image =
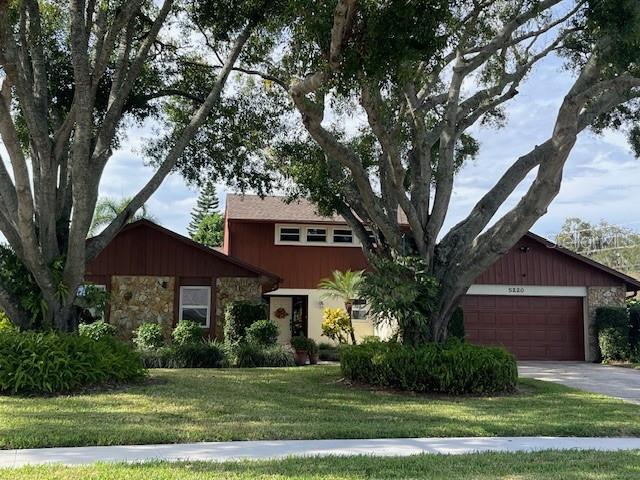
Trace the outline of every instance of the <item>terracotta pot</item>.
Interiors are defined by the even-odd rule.
[[[303,366],[306,364],[307,358],[308,356],[306,351],[300,350],[301,351],[296,350],[295,352],[294,350],[294,360],[296,365],[299,366]]]
[[[318,364],[319,356],[319,354],[317,353],[309,353],[308,355],[310,364],[313,365],[314,365]]]

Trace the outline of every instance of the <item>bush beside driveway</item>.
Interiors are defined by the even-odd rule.
[[[342,380],[338,366],[323,365],[307,368],[151,370],[151,383],[115,391],[43,398],[0,396],[0,448],[136,444],[242,440],[475,436],[640,436],[640,410],[636,406],[611,398],[570,389],[560,385],[528,379],[520,380],[518,394],[489,397],[448,397],[378,391],[348,385]]]

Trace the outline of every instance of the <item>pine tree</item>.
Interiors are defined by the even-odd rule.
[[[217,211],[219,205],[219,201],[216,192],[215,184],[209,180],[202,189],[198,197],[196,206],[194,208],[191,214],[191,220],[187,228],[187,231],[192,239],[198,230],[199,226],[204,219]]]

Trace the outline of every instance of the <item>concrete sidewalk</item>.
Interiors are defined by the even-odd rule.
[[[548,437],[469,437],[465,438],[426,438],[343,440],[303,440],[212,442],[180,444],[114,446],[0,450],[0,468],[52,463],[71,465],[86,464],[97,462],[135,462],[156,460],[173,461],[185,460],[198,461],[217,461],[274,459],[293,456],[363,455],[380,456],[405,456],[425,453],[458,455],[462,454],[493,451],[506,452],[579,449],[584,450],[604,450],[608,451],[640,449],[640,438]]]

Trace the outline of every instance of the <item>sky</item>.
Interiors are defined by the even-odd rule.
[[[602,220],[640,230],[640,215],[637,203],[640,188],[639,161],[632,155],[623,132],[610,131],[598,136],[585,130],[581,135],[566,165],[561,191],[546,213],[531,230],[548,238],[553,238],[567,217],[578,217],[594,223]],[[451,208],[447,217],[445,229],[462,219],[479,199],[495,182],[515,159],[550,137],[558,107],[572,82],[571,74],[562,68],[561,60],[552,57],[538,65],[530,77],[519,90],[520,94],[507,105],[507,124],[503,129],[477,128],[472,131],[481,144],[479,156],[467,164],[456,178]],[[145,166],[141,148],[147,140],[155,135],[152,126],[148,124],[131,131],[129,137],[115,154],[105,170],[100,189],[100,195],[120,197],[133,195],[152,174],[152,169]],[[148,203],[149,211],[166,227],[184,234],[199,192],[188,186],[178,174],[171,174]],[[497,215],[514,205],[532,180],[529,176]],[[218,190],[223,208],[226,188],[220,184]]]

